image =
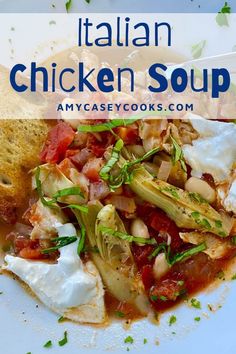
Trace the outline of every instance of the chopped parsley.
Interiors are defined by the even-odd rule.
[[[197,59],[201,57],[203,50],[206,44],[206,40],[203,40],[198,43],[192,46],[191,51],[192,53],[192,57],[195,59]]]
[[[170,316],[169,321],[169,326],[174,325],[172,324],[176,323],[177,319],[175,315],[171,315],[173,316]]]
[[[211,311],[212,313],[213,309],[213,308],[211,304],[208,304],[207,306],[210,312]]]
[[[231,239],[231,243],[234,245],[236,245],[236,236],[232,236]]]
[[[225,272],[224,274],[223,270],[220,270],[216,275],[217,278],[223,280],[225,280]]]
[[[134,342],[134,341],[133,337],[129,336],[124,339],[124,343],[125,343],[128,344],[126,343],[133,344]]]
[[[200,204],[204,203],[208,203],[199,193],[191,192],[188,193],[188,194],[191,200],[191,201],[196,202]]]
[[[222,221],[220,220],[216,220],[215,223],[216,227],[218,228],[222,228]]]
[[[66,319],[62,316],[60,316],[57,321],[59,322],[57,323],[60,323],[64,321]]]
[[[65,3],[66,11],[69,12],[72,6],[72,0],[69,0]]]
[[[158,300],[158,296],[156,295],[151,295],[150,298],[152,301],[157,301]]]
[[[46,348],[51,348],[52,346],[52,341],[50,340],[46,342],[43,347]]]
[[[143,339],[143,344],[147,344],[147,342],[148,342],[146,338]]]
[[[61,346],[63,346],[68,343],[67,331],[64,332],[64,337],[60,340],[58,341],[58,345]]]
[[[191,301],[191,306],[197,309],[201,309],[201,305],[200,301],[195,298],[192,298]]]
[[[188,171],[184,160],[183,152],[180,146],[175,139],[171,136],[170,137],[173,145],[172,152],[172,157],[171,155],[173,165],[174,165],[179,161],[184,172]]]
[[[193,319],[197,322],[198,322],[202,319],[200,317],[196,317]]]
[[[124,313],[121,311],[115,311],[115,315],[120,318],[124,318],[125,317],[125,313]]]
[[[231,12],[231,8],[228,4],[226,1],[224,5],[218,13],[216,17],[216,21],[219,26],[229,26],[228,17]]]
[[[178,189],[174,187],[166,187],[161,189],[163,190],[161,191],[165,191],[169,193],[176,199],[180,199],[180,197],[178,193]]]
[[[236,280],[236,274],[234,274],[231,278],[231,280]]]

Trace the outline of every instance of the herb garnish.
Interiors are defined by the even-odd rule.
[[[40,178],[40,167],[38,167],[35,174],[36,188],[39,195],[41,201],[43,205],[54,208],[58,206],[54,204],[57,203],[59,198],[67,196],[76,195],[78,195],[83,198],[84,196],[81,191],[80,187],[77,186],[75,187],[64,188],[64,189],[58,191],[53,195],[51,200],[48,200],[44,197],[42,189],[42,184]],[[73,204],[70,204],[65,207],[69,207],[73,209],[78,209],[85,212],[87,211],[87,207]]]
[[[134,115],[129,118],[122,118],[116,119],[116,118],[104,123],[93,125],[81,125],[78,127],[78,131],[81,132],[85,132],[92,133],[99,132],[110,131],[115,128],[122,126],[126,126],[130,125],[143,118],[152,116],[157,116],[161,115],[161,112],[141,112],[140,114]],[[164,114],[166,115],[169,113],[165,111]]]
[[[175,139],[171,136],[170,137],[173,145],[172,154],[172,162],[174,166],[178,161],[179,161],[184,172],[188,171],[184,160],[183,152],[180,146]]]
[[[159,148],[154,148],[146,153],[141,157],[132,161],[126,161],[121,168],[118,175],[114,177],[110,175],[109,178],[109,185],[111,190],[113,191],[118,188],[123,184],[129,184],[131,183],[133,179],[134,173],[137,169],[131,170],[132,167],[140,163],[145,160],[159,151]]]
[[[111,235],[113,236],[129,242],[134,242],[144,244],[152,244],[150,245],[156,244],[156,240],[154,238],[148,239],[140,237],[136,237],[132,235],[126,234],[126,233],[114,230],[114,229],[103,226],[99,226],[99,229],[102,233]]]
[[[143,344],[147,344],[147,339],[145,337],[143,340]]]
[[[209,204],[208,201],[205,200],[199,193],[193,192],[189,192],[188,194],[190,198],[193,202],[196,202],[200,204],[205,203]]]
[[[169,321],[169,326],[170,326],[175,323],[176,323],[177,319],[175,315],[171,315],[173,316],[170,316]]]
[[[62,321],[66,321],[65,320],[64,316],[60,316],[57,321],[59,323],[64,322]]]
[[[232,280],[236,280],[236,274],[234,274],[231,279]]]
[[[196,317],[193,319],[197,322],[198,322],[202,319],[200,317]]]
[[[154,257],[155,257],[162,251],[166,252],[165,253],[166,259],[168,264],[171,266],[178,262],[180,262],[187,258],[205,250],[206,248],[206,244],[204,243],[202,243],[194,247],[184,251],[176,254],[173,256],[171,256],[170,251],[170,246],[167,246],[167,244],[163,243],[159,245],[158,246],[151,254],[148,258],[150,260]]]
[[[51,348],[52,346],[52,341],[50,340],[46,342],[43,347],[46,348]]]
[[[67,333],[67,331],[65,331],[64,334],[63,340],[62,338],[60,341],[58,341],[59,346],[65,346],[63,345],[67,344],[68,340]]]
[[[195,298],[192,298],[191,301],[191,306],[197,309],[201,309],[201,305],[200,301]]]
[[[109,160],[107,162],[102,168],[99,173],[100,177],[104,180],[109,180],[109,173],[114,166],[118,161],[120,156],[120,153],[124,145],[124,143],[122,139],[119,139],[115,144],[112,150],[111,156]]]
[[[234,245],[236,245],[236,236],[232,236],[231,239],[231,243]]]
[[[228,4],[226,1],[224,5],[218,13],[216,17],[216,21],[219,26],[229,26],[228,17],[231,12],[231,8]]]
[[[72,4],[72,0],[68,0],[65,4],[66,10],[68,13],[70,11]]]
[[[60,237],[52,239],[51,241],[56,243],[56,245],[52,247],[45,249],[41,250],[41,253],[44,254],[50,254],[48,253],[54,252],[63,247],[75,242],[78,239],[77,236],[62,236],[64,237]]]
[[[197,59],[201,57],[203,50],[206,44],[206,40],[203,40],[198,43],[192,46],[191,51],[192,53],[192,57],[195,59]]]
[[[127,343],[133,344],[134,340],[133,337],[129,336],[124,339],[124,343],[128,344]]]
[[[85,251],[84,250],[85,243],[86,231],[84,225],[80,225],[80,229],[81,227],[80,231],[81,233],[78,245],[77,252],[78,256],[80,256],[81,252]]]
[[[115,311],[115,315],[120,318],[124,318],[125,317],[125,313],[124,313],[121,311]]]

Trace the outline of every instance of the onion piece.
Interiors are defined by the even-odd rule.
[[[136,209],[136,207],[135,202],[133,198],[125,197],[126,196],[113,195],[109,200],[110,203],[115,206],[116,209],[130,213],[134,213]]]
[[[162,161],[158,172],[157,178],[163,181],[167,181],[171,171],[172,165],[173,164],[169,161]]]
[[[109,196],[110,191],[108,185],[103,181],[97,181],[99,182],[91,183],[90,186],[90,200],[99,200],[105,198],[108,194]]]

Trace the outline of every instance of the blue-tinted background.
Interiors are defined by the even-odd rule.
[[[218,12],[225,3],[223,0],[91,0],[91,4],[87,4],[84,0],[73,0],[73,5],[71,11],[78,12],[181,12]],[[65,12],[65,2],[68,0],[0,0],[0,12]],[[228,3],[231,7],[233,12],[236,12],[236,0],[228,0]],[[55,7],[52,6],[54,3]]]

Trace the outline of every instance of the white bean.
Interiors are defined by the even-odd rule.
[[[159,279],[167,273],[170,267],[168,263],[167,262],[166,258],[165,253],[160,253],[157,257],[156,255],[155,261],[153,267],[153,272],[155,279]]]
[[[214,189],[205,181],[195,177],[191,177],[186,181],[185,186],[185,190],[187,190],[187,191],[200,194],[204,199],[210,203],[214,202],[216,197],[216,193]]]
[[[147,239],[151,238],[150,237],[148,229],[146,225],[140,218],[137,218],[133,220],[131,224],[131,234],[136,237],[141,237]],[[138,244],[139,246],[143,246],[143,244],[139,243]]]

